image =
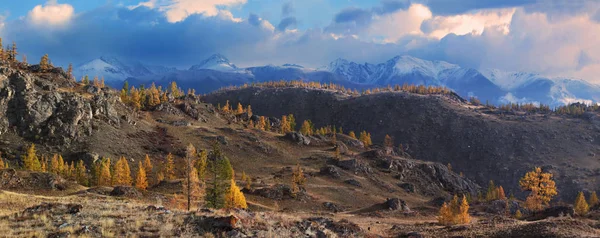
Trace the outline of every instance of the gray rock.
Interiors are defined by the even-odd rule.
[[[344,181],[347,185],[348,184],[358,187],[362,187],[361,183],[358,181],[353,179],[349,179]]]
[[[308,137],[305,136],[300,133],[296,132],[288,132],[284,137],[284,139],[291,140],[289,141],[296,142],[297,144],[306,145],[310,145],[311,141]]]
[[[400,210],[404,212],[410,212],[410,209],[406,203],[406,202],[398,198],[388,198],[384,204],[390,210]]]
[[[335,166],[329,165],[326,166],[320,169],[320,174],[328,176],[335,178],[340,178],[341,176],[338,170]]]

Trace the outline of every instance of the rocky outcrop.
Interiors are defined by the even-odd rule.
[[[110,195],[113,196],[136,197],[140,197],[142,194],[136,188],[128,186],[117,186],[111,191]]]
[[[300,133],[296,132],[290,132],[285,134],[283,138],[290,141],[294,142],[300,145],[310,145],[311,141],[311,139],[310,138],[305,136]]]
[[[73,91],[78,90],[74,82],[66,79],[62,73],[38,75],[10,68],[0,68],[0,133],[12,130],[28,140],[43,141],[49,144],[68,144],[92,133],[95,120],[100,120],[116,127],[120,126],[121,116],[115,107],[119,104],[120,99],[115,93],[108,90],[88,86],[78,93]]]
[[[389,210],[400,210],[404,212],[410,212],[410,208],[408,206],[405,201],[398,198],[388,198],[384,204]]]
[[[15,190],[64,190],[68,188],[69,184],[67,181],[59,176],[53,174],[40,172],[20,171],[12,169],[5,169],[0,171],[0,189]]]

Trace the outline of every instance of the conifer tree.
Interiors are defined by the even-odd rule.
[[[23,162],[25,170],[36,171],[41,171],[41,164],[38,157],[36,153],[35,145],[31,143],[31,146],[27,149],[26,153],[22,157]]]
[[[76,180],[76,172],[75,163],[72,161],[69,165],[68,176],[67,176],[69,179]]]
[[[208,154],[206,150],[201,150],[198,154],[197,156],[198,158],[195,163],[195,167],[197,172],[198,172],[198,177],[200,181],[202,184],[204,183],[207,169],[208,161]]]
[[[497,189],[496,195],[497,193],[497,199],[504,200],[506,199],[506,196],[504,190],[502,186],[499,186]]]
[[[3,60],[5,60],[5,54],[2,42],[2,38],[0,36],[0,61]]]
[[[544,173],[539,167],[535,167],[533,171],[528,172],[524,177],[520,179],[519,184],[522,190],[527,191],[532,191],[536,190],[538,197],[542,204],[540,205],[548,205],[551,199],[558,194],[555,183],[552,178],[552,174],[548,173]]]
[[[5,163],[1,156],[0,157],[0,170],[5,169],[7,168]],[[0,39],[0,45],[1,43],[1,37]]]
[[[262,130],[266,130],[266,126],[267,126],[266,120],[264,116],[260,116],[258,125],[257,126],[258,129]]]
[[[350,137],[354,139],[357,139],[354,131],[350,131],[348,135]]]
[[[62,176],[66,176],[66,174],[68,170],[68,165],[66,165],[66,163],[63,158],[62,155],[58,155],[58,175]]]
[[[394,143],[392,138],[388,135],[386,134],[385,138],[384,139],[384,146],[388,148],[392,148],[394,147]]]
[[[146,154],[142,165],[143,165],[145,173],[146,173],[147,181],[149,181],[151,180],[147,177],[151,177],[149,175],[153,174],[152,173],[153,166],[148,154]]]
[[[242,104],[238,102],[237,108],[236,111],[237,114],[241,114],[245,112],[244,111]]]
[[[488,185],[488,189],[486,195],[486,200],[489,201],[495,200],[498,199],[498,195],[497,192],[498,192],[497,188],[494,183],[493,180],[490,180]]]
[[[141,109],[141,102],[140,100],[141,98],[139,94],[138,90],[136,90],[133,86],[131,90],[131,95],[129,103],[130,103],[132,107],[133,107],[137,110]]]
[[[41,165],[41,172],[47,172],[47,166],[48,162],[46,156],[42,155],[40,163]]]
[[[311,126],[309,122],[305,120],[302,125],[300,132],[301,134],[311,136],[313,134]]]
[[[240,189],[235,182],[233,176],[230,181],[230,186],[229,184],[228,192],[225,197],[225,203],[224,205],[226,209],[230,209],[237,208],[246,209],[248,208],[244,194],[242,193]]]
[[[27,56],[24,54],[22,56],[22,63],[27,64],[28,64]]]
[[[197,152],[194,146],[190,143],[186,149],[186,179],[184,183],[184,190],[187,196],[187,210],[189,211],[191,207],[191,198],[193,194],[192,187],[199,189],[199,181],[197,175],[198,171],[194,168],[193,163],[195,160]]]
[[[574,206],[575,213],[581,216],[586,214],[589,210],[589,206],[588,203],[587,203],[583,192],[579,192],[579,193],[575,201]]]
[[[143,165],[141,161],[138,164],[138,171],[136,177],[135,183],[135,187],[141,190],[146,190],[146,189],[148,186],[148,182],[146,174],[145,166]]]
[[[369,136],[367,132],[365,131],[364,131],[360,133],[360,139],[359,139],[362,143],[363,141],[364,146],[367,147],[371,145],[369,142],[370,142]]]
[[[283,115],[281,121],[281,133],[283,134],[287,134],[285,133],[291,132],[291,128],[288,120],[286,115]]]
[[[76,170],[76,181],[80,184],[85,186],[89,185],[88,184],[87,170],[83,161],[81,160],[80,159],[77,163]]]
[[[166,163],[164,168],[165,170],[164,174],[168,180],[172,180],[176,178],[175,173],[174,157],[173,156],[171,153],[169,153],[166,158]]]
[[[230,109],[229,100],[227,100],[225,105],[222,109],[223,112],[226,113],[230,112]]]
[[[537,188],[534,188],[531,192],[526,199],[525,204],[524,202],[524,207],[531,211],[538,211],[542,210],[542,200],[538,193]]]
[[[16,43],[14,41],[12,44],[12,47],[10,51],[11,59],[13,62],[17,62],[17,55],[18,55]]]
[[[295,118],[293,114],[289,114],[288,116],[288,120],[290,127],[290,131],[295,131],[296,126],[296,122]]]
[[[69,81],[70,80],[74,79],[73,78],[73,66],[70,62],[68,68],[67,73]]]
[[[112,179],[110,165],[111,167],[111,163],[110,158],[105,158],[100,162],[100,166],[98,180],[98,186],[110,186],[112,185],[111,181]]]
[[[177,85],[175,81],[171,82],[170,87],[170,91],[173,97],[175,98],[179,98],[181,96]]]
[[[448,205],[445,201],[439,211],[438,222],[442,225],[449,225],[453,224],[453,221],[454,217],[451,210],[449,205]]]
[[[115,163],[113,172],[114,171],[112,184],[115,185],[123,185],[130,186],[132,183],[131,173],[129,165],[127,159],[124,157],[122,157]]]
[[[468,212],[469,208],[469,204],[467,200],[466,196],[463,196],[460,206],[459,210],[458,219],[458,223],[461,224],[466,224],[470,223],[470,216]]]
[[[299,186],[303,186],[306,182],[306,178],[303,173],[303,171],[299,164],[298,163],[296,167],[293,171],[292,178],[293,183],[297,184]]]
[[[590,207],[592,207],[596,206],[600,202],[595,191],[592,191],[591,196],[590,194],[589,202],[588,202]]]
[[[46,71],[50,69],[49,59],[48,54],[43,55],[40,61],[40,68],[42,71]]]
[[[233,170],[229,161],[222,153],[217,141],[213,141],[213,148],[209,156],[209,164],[208,168],[211,178],[208,182],[206,189],[206,206],[212,208],[223,208],[225,204],[225,195],[228,191],[229,184],[228,183],[233,177]]]
[[[514,218],[518,220],[521,219],[522,215],[521,211],[520,210],[519,208],[515,213]]]
[[[248,115],[248,117],[251,117],[253,114],[251,107],[251,105],[248,105],[246,111],[246,112]]]

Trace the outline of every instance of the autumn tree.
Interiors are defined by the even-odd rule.
[[[125,157],[121,157],[114,165],[113,181],[112,182],[113,185],[126,185],[128,186],[132,184],[132,181],[130,168],[127,160]]]
[[[588,202],[590,207],[593,207],[600,203],[600,202],[595,191],[591,191],[593,192],[590,195],[589,202]]]
[[[496,186],[495,185],[493,180],[490,180],[489,182],[487,191],[486,196],[486,200],[489,201],[497,200],[498,198],[498,193],[497,195],[498,190]]]
[[[88,179],[87,170],[83,161],[81,160],[80,159],[77,163],[75,170],[75,178],[78,183],[82,185],[87,186],[89,183]]]
[[[288,116],[288,120],[290,127],[290,131],[294,131],[297,129],[295,129],[297,125],[296,120],[293,114],[289,114]]]
[[[196,169],[194,168],[193,163],[195,160],[197,152],[194,146],[190,143],[186,148],[186,179],[184,183],[184,191],[186,195],[187,199],[187,210],[190,211],[192,196],[200,196],[196,194],[200,191],[191,191],[194,190],[200,190],[199,186],[198,173]]]
[[[46,71],[49,70],[51,66],[50,66],[48,54],[43,55],[40,61],[40,68],[42,71]]]
[[[588,203],[587,203],[583,192],[579,192],[579,193],[575,201],[574,206],[575,213],[581,216],[586,214],[589,210],[589,206]]]
[[[350,131],[348,135],[350,137],[354,139],[358,139],[357,138],[354,131]]]
[[[259,119],[259,121],[257,125],[257,129],[264,130],[266,129],[266,120],[264,116],[260,116]]]
[[[251,106],[252,105],[248,105],[246,111],[246,112],[248,115],[248,117],[251,117],[253,114]]]
[[[445,202],[440,209],[438,219],[439,224],[447,225],[462,224],[466,224],[470,223],[470,215],[468,214],[469,206],[467,196],[463,196],[461,201],[459,202],[458,196],[455,195],[452,200],[448,203]]]
[[[51,159],[50,162],[50,164],[48,170],[50,173],[58,175],[60,172],[60,167],[58,160],[58,155],[56,154],[54,154]]]
[[[231,111],[230,108],[231,107],[229,103],[229,100],[227,100],[225,106],[223,106],[222,111],[226,113],[230,112]]]
[[[237,208],[246,209],[248,208],[244,194],[242,193],[240,189],[235,182],[234,177],[232,177],[230,181],[230,182],[227,194],[225,196],[225,202],[224,206],[226,209],[230,209]]]
[[[67,73],[69,81],[70,80],[74,79],[73,78],[73,67],[72,63],[69,63]]]
[[[152,173],[153,166],[148,154],[146,154],[144,160],[143,164],[142,164],[144,168],[144,172],[145,172],[147,176]]]
[[[173,97],[176,98],[180,97],[181,96],[180,93],[179,89],[176,83],[176,82],[172,81],[174,82],[171,82],[170,87],[170,91]]]
[[[236,112],[237,114],[241,114],[245,112],[244,111],[242,104],[238,102]]]
[[[37,155],[36,149],[34,144],[31,144],[31,146],[27,148],[25,155],[22,156],[22,160],[24,165],[24,169],[32,171],[41,171],[41,164]]]
[[[388,148],[392,148],[394,147],[394,143],[392,137],[386,134],[385,138],[384,139],[384,146]]]
[[[538,192],[538,188],[534,188],[525,200],[524,207],[531,211],[538,211],[542,210],[543,207],[542,206],[543,202]]]
[[[499,186],[497,189],[496,195],[497,193],[497,199],[504,200],[506,199],[506,196],[504,190],[502,186]]]
[[[514,218],[518,220],[522,218],[522,214],[520,210],[520,209],[516,211],[514,217]]]
[[[537,195],[540,198],[538,199],[542,204],[539,205],[548,205],[551,199],[558,194],[555,183],[552,178],[552,174],[542,172],[542,168],[536,167],[533,171],[527,172],[524,177],[520,179],[519,184],[523,191],[532,191],[536,191]]]
[[[166,158],[166,163],[164,167],[164,174],[168,180],[172,180],[176,178],[175,176],[175,172],[174,157],[171,153],[169,153]]]
[[[195,167],[198,174],[198,177],[202,185],[205,182],[205,178],[207,170],[208,162],[208,152],[205,150],[201,150],[197,155],[198,158],[195,163],[194,167]]]
[[[310,136],[311,135],[313,134],[313,129],[312,129],[309,121],[305,120],[302,125],[300,131],[301,134]]]
[[[367,147],[371,145],[372,145],[372,143],[370,133],[368,133],[365,131],[364,131],[360,133],[360,141],[363,142],[364,146]]]
[[[439,211],[438,222],[439,223],[442,225],[449,225],[453,224],[454,217],[450,207],[445,201]]]
[[[130,105],[137,110],[141,109],[141,98],[138,90],[137,90],[132,86],[131,91],[130,89],[131,95],[129,101]]]
[[[286,115],[283,115],[281,121],[281,133],[283,134],[287,134],[285,133],[291,132],[291,126]]]
[[[136,175],[135,183],[135,187],[139,189],[144,190],[148,187],[148,180],[146,174],[146,170],[144,166],[141,161],[138,164],[138,171]]]
[[[100,163],[98,173],[99,171],[98,178],[98,183],[97,181],[98,186],[111,186],[112,184],[111,180],[112,176],[111,175],[111,171],[110,166],[111,168],[111,162],[110,158],[104,158]]]

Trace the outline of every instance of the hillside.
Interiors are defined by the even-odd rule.
[[[399,92],[389,92],[355,97],[332,91],[295,88],[260,88],[252,87],[237,90],[227,90],[211,94],[203,98],[207,102],[224,105],[227,100],[234,105],[238,103],[250,104],[256,113],[272,116],[294,114],[298,121],[310,119],[316,126],[333,125],[343,128],[345,132],[352,131],[358,132],[365,130],[372,133],[374,142],[381,144],[386,133],[394,137],[396,144],[403,144],[416,159],[451,164],[455,171],[460,171],[480,184],[486,184],[490,179],[507,188],[507,193],[521,194],[517,186],[519,177],[536,165],[553,172],[563,199],[572,199],[579,190],[593,190],[600,185],[594,178],[600,170],[600,165],[597,161],[600,153],[600,120],[598,115],[589,115],[589,120],[552,115],[517,113],[503,113],[480,106],[474,106],[446,96],[433,95],[428,96]]]
[[[292,237],[305,236],[355,237],[468,236],[504,237],[527,234],[568,235],[597,236],[597,209],[590,213],[589,218],[545,218],[551,216],[527,211],[514,199],[507,208],[510,214],[503,217],[501,204],[507,201],[478,198],[487,179],[493,179],[507,188],[512,186],[501,177],[507,171],[496,169],[487,157],[468,160],[470,167],[460,160],[445,159],[468,152],[467,148],[494,149],[496,144],[478,144],[472,139],[489,130],[511,129],[526,122],[512,120],[523,117],[485,114],[453,94],[425,95],[406,93],[379,93],[358,97],[326,90],[291,88],[248,88],[236,91],[224,91],[204,97],[193,95],[176,96],[164,91],[156,106],[145,101],[140,111],[133,102],[137,89],[125,97],[115,90],[95,83],[85,84],[73,82],[61,68],[42,69],[37,65],[14,62],[0,66],[0,137],[2,162],[7,162],[9,168],[0,169],[0,232],[12,237],[115,236],[170,236],[271,237],[275,234]],[[218,147],[236,172],[233,178],[246,198],[248,209],[219,210],[207,209],[205,186],[200,199],[193,199],[191,212],[186,212],[183,191],[186,149],[189,144],[213,154]],[[148,172],[149,188],[141,189],[115,184],[84,184],[64,172],[26,170],[27,149],[34,143],[37,150],[35,159],[42,163],[53,154],[62,154],[66,163],[83,162],[87,168],[83,173],[92,181],[95,166],[104,166],[105,158],[120,159],[131,166],[132,176],[147,153],[153,166]],[[295,132],[281,133],[282,124],[276,117],[287,110],[296,114],[298,124],[309,117],[316,125],[342,125],[345,132],[364,129],[372,132],[375,144],[366,148],[362,142],[344,134],[329,132],[317,135],[305,135]],[[439,225],[437,218],[439,208],[451,199],[452,195],[463,195],[473,206],[465,211],[473,220],[464,226]],[[215,103],[226,99],[252,102],[253,113],[217,108],[207,102]],[[398,129],[390,131],[405,150],[381,146],[381,138],[390,125]],[[159,179],[166,166],[168,154],[174,154],[174,179]],[[593,124],[581,120],[550,117],[544,121],[563,121],[565,128]],[[571,173],[562,164],[548,169],[557,175],[561,195],[565,193],[562,172]],[[506,169],[519,167],[513,177],[521,177],[527,161],[518,161],[514,158]],[[307,181],[296,189],[293,179],[299,169]],[[518,208],[533,222],[511,218]],[[263,116],[270,116],[268,128],[257,128]],[[151,95],[160,89],[150,88],[142,92],[152,101]],[[562,214],[573,214],[573,207],[563,207]],[[523,148],[514,147],[512,154],[521,156]],[[589,145],[577,140],[581,151]],[[463,134],[467,127],[482,127]],[[118,171],[116,165],[101,171]],[[528,126],[544,124],[532,120]],[[250,176],[250,180],[242,180],[242,173]],[[207,185],[216,178],[205,177]],[[503,230],[488,224],[502,224]],[[472,159],[482,152],[472,151]],[[478,167],[489,163],[489,170]],[[461,140],[450,141],[450,135]],[[49,161],[45,168],[53,166]]]

